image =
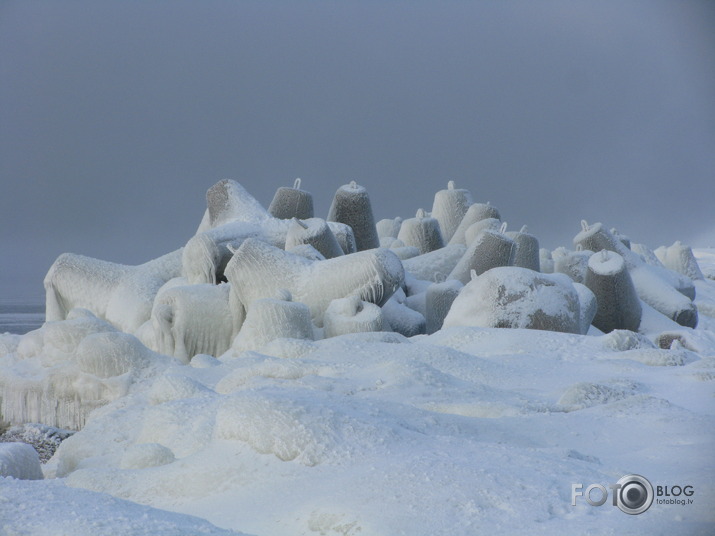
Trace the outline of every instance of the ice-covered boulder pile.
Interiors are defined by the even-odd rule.
[[[624,518],[611,510],[569,505],[572,482],[608,482],[630,471],[692,484],[697,488],[696,505],[681,518],[660,507],[627,528],[639,533],[697,533],[711,517],[715,417],[711,408],[715,361],[715,253],[676,245],[653,250],[599,224],[582,223],[570,248],[545,249],[527,228],[509,232],[499,210],[451,182],[434,196],[432,210],[375,220],[367,188],[352,182],[337,189],[331,208],[322,214],[300,182],[277,191],[268,210],[236,181],[222,180],[208,189],[204,217],[183,248],[134,267],[68,254],[59,257],[46,276],[47,323],[27,335],[0,334],[0,421],[44,424],[15,429],[13,438],[58,449],[38,473],[40,460],[28,445],[1,447],[0,467],[15,478],[59,478],[42,489],[0,478],[0,531],[43,525],[23,511],[15,524],[3,525],[3,508],[14,508],[18,494],[29,504],[51,503],[58,493],[97,507],[102,515],[78,516],[114,529],[104,515],[108,508],[140,513],[152,521],[145,532],[129,516],[109,518],[140,535],[166,520],[168,534],[224,532],[172,514],[137,509],[96,492],[203,518],[217,525],[256,534],[514,534],[537,522],[545,534],[621,532]],[[50,445],[58,428],[80,431]]]
[[[40,329],[20,339],[1,341],[5,363],[0,372],[2,418],[15,422],[37,422],[79,430],[92,410],[128,393],[136,381],[172,364],[168,356],[187,365],[197,355],[236,357],[272,345],[300,344],[348,333],[393,331],[409,337],[456,325],[551,330],[571,333],[606,332],[616,329],[667,330],[678,326],[695,327],[698,319],[693,278],[700,284],[705,281],[691,250],[679,243],[652,251],[611,232],[600,224],[584,224],[574,240],[577,250],[540,250],[538,239],[523,227],[520,232],[507,232],[499,211],[488,203],[475,203],[471,193],[450,183],[435,194],[431,214],[419,209],[415,218],[396,217],[375,223],[369,193],[354,181],[338,188],[325,220],[315,216],[312,197],[297,180],[292,188],[279,187],[268,211],[238,182],[223,179],[207,190],[205,216],[185,247],[138,266],[127,266],[67,253],[60,256],[46,275],[47,323]]]

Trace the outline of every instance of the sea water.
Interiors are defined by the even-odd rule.
[[[0,298],[0,334],[7,332],[19,334],[24,334],[40,327],[45,322],[45,307],[44,300],[40,297],[36,298]]]

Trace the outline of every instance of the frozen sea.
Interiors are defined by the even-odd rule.
[[[44,310],[45,306],[43,298],[38,297],[36,298],[0,298],[0,333],[7,333],[24,334],[38,328],[44,323],[45,315]]]

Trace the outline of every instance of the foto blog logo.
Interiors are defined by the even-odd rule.
[[[651,483],[644,476],[633,474],[622,477],[617,483],[608,486],[612,496],[611,501],[613,506],[617,506],[623,512],[632,515],[640,514],[648,510],[657,496],[657,504],[671,504],[684,505],[693,503],[694,488],[692,485],[656,486],[655,491]],[[583,497],[587,503],[593,506],[601,506],[608,500],[609,492],[602,484],[591,484],[584,491],[582,483],[572,483],[571,505],[576,506],[577,497]]]
[[[631,515],[641,514],[650,508],[654,498],[654,489],[650,482],[643,476],[630,474],[623,477],[616,483],[608,486],[611,491],[613,506],[617,506],[622,511]],[[572,485],[572,506],[576,506],[577,497],[583,496],[588,504],[592,506],[602,506],[608,499],[609,491],[602,484],[591,484],[582,492],[583,484],[576,483]]]

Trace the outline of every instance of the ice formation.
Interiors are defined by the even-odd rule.
[[[516,251],[516,243],[501,231],[484,230],[473,240],[460,260],[448,276],[449,279],[457,279],[466,285],[470,280],[470,274],[473,269],[479,275],[494,267],[509,266],[513,265]]]
[[[487,203],[474,203],[467,210],[451,238],[448,244],[468,244],[466,237],[467,229],[475,223],[488,219],[495,219],[501,222],[501,217],[497,208]]]
[[[392,219],[385,219],[379,220],[376,224],[376,228],[378,235],[379,239],[388,238],[395,238],[398,236],[401,226],[403,220],[399,217]]]
[[[301,183],[301,178],[296,179],[292,188],[284,187],[280,187],[276,192],[272,201],[269,206],[268,211],[272,216],[281,219],[290,219],[294,218],[301,219],[308,219],[314,217],[313,199],[310,193],[300,189]]]
[[[584,284],[596,295],[597,309],[593,322],[594,326],[604,332],[610,332],[616,329],[622,329],[637,331],[641,321],[641,304],[623,258],[617,253],[605,249],[589,257],[587,272],[584,279]]]
[[[73,308],[87,308],[99,317],[107,320],[123,331],[133,332],[149,319],[155,295],[161,287],[169,280],[180,275],[181,249],[137,266],[128,266],[69,253],[62,254],[52,265],[44,280],[46,295],[46,321],[64,320]]]
[[[348,184],[340,187],[335,194],[328,215],[327,220],[346,224],[350,226],[354,234],[358,252],[380,246],[369,196],[365,188],[353,181]]]
[[[436,283],[429,286],[426,292],[425,298],[426,324],[426,333],[431,334],[441,329],[444,321],[454,301],[464,286],[460,281],[454,280],[450,280],[442,282]]]
[[[303,303],[292,301],[291,293],[284,289],[280,289],[277,293],[275,298],[263,298],[252,301],[245,320],[238,334],[233,341],[232,348],[232,353],[237,356],[248,350],[259,350],[264,346],[275,339],[284,338],[312,340],[314,336],[309,308]]]
[[[582,225],[582,231],[574,237],[574,244],[579,245],[584,249],[594,251],[608,250],[618,253],[624,260],[637,293],[641,299],[656,310],[680,324],[687,327],[696,327],[698,319],[697,309],[691,300],[696,296],[693,281],[686,277],[666,269],[646,263],[639,255],[633,252],[599,223],[589,225],[583,220]]]
[[[715,369],[715,286],[692,270],[693,265],[712,274],[715,261],[675,244],[672,257],[628,241],[600,226],[584,225],[575,242],[577,251],[540,249],[524,232],[508,235],[493,206],[475,202],[453,187],[437,193],[430,223],[434,246],[410,246],[404,242],[410,220],[386,219],[375,224],[364,187],[342,186],[334,201],[335,222],[311,217],[297,183],[266,210],[240,184],[226,179],[208,189],[204,218],[183,249],[133,268],[65,253],[47,275],[48,323],[27,335],[0,334],[0,420],[43,423],[79,431],[64,441],[43,471],[51,479],[43,490],[94,506],[111,494],[161,508],[199,515],[218,525],[257,534],[472,534],[475,526],[486,532],[518,533],[529,522],[539,522],[549,534],[567,535],[578,521],[579,532],[618,531],[624,518],[567,506],[569,482],[604,482],[636,465],[657,479],[663,470],[696,484],[699,501],[684,520],[674,521],[667,508],[653,509],[635,532],[654,533],[666,526],[684,532],[709,519],[713,418],[706,410]],[[0,478],[0,528],[18,532],[35,517],[17,509],[16,494],[39,506],[51,499],[15,480]],[[137,534],[148,534],[165,518],[166,534],[225,532],[146,508]],[[90,522],[107,522],[103,509]],[[0,467],[8,466],[4,452],[0,443]],[[61,504],[49,516],[67,512]],[[699,311],[702,326],[692,327]],[[21,520],[6,525],[3,516]]]
[[[445,247],[440,230],[440,225],[437,219],[427,216],[423,209],[419,209],[415,217],[404,220],[401,225],[397,238],[402,241],[405,245],[417,248],[420,254],[424,254]]]
[[[447,189],[436,192],[434,198],[431,216],[438,221],[442,236],[445,243],[450,241],[469,208],[473,203],[471,194],[468,190],[455,188],[455,181],[448,181],[448,185]]]
[[[325,338],[352,333],[383,331],[384,327],[383,314],[381,308],[374,304],[361,300],[357,295],[352,295],[345,298],[340,298],[333,300],[325,311],[323,323]]]
[[[690,247],[677,240],[674,244],[668,247],[664,246],[657,248],[654,252],[657,257],[665,267],[681,274],[693,280],[704,280],[703,274],[699,267]]]
[[[543,274],[524,268],[510,266],[493,268],[475,277],[466,284],[454,301],[444,321],[444,327],[459,326],[473,326],[499,328],[522,328],[555,331],[569,333],[581,333],[579,296],[571,281],[563,274]]]
[[[401,284],[404,276],[402,263],[391,251],[381,248],[315,262],[292,254],[255,239],[247,239],[235,253],[226,270],[226,274],[231,285],[231,293],[234,298],[234,314],[239,316],[238,326],[242,325],[241,311],[236,311],[236,306],[248,310],[254,300],[274,296],[281,288],[290,291],[294,300],[304,303],[309,307],[314,323],[321,325],[325,311],[332,300],[354,294],[366,301],[380,305],[384,304]]]
[[[286,236],[285,249],[288,250],[299,245],[307,244],[312,246],[318,251],[327,259],[339,256],[344,254],[342,249],[335,236],[328,225],[324,220],[317,218],[312,218],[304,220],[293,218],[291,225]]]
[[[514,266],[530,269],[536,271],[540,271],[539,241],[534,235],[528,233],[526,225],[518,232],[506,232],[507,236],[513,240],[516,245],[516,249],[514,257]]]
[[[235,334],[233,317],[229,304],[229,285],[225,284],[214,285],[206,284],[183,285],[180,280],[178,285],[161,290],[156,297],[151,317],[151,333],[144,333],[142,338],[148,346],[158,352],[175,357],[187,364],[195,354],[206,354],[217,356],[222,355],[230,346]]]

